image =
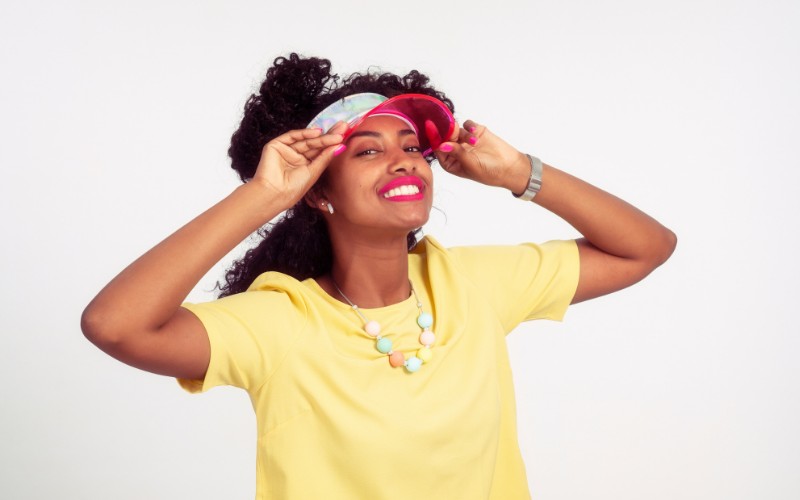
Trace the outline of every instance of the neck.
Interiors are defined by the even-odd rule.
[[[400,302],[407,299],[411,293],[409,284],[407,240],[405,236],[385,239],[353,240],[344,243],[332,237],[332,242],[334,258],[330,275],[322,277],[318,282],[331,296],[346,302],[333,285],[334,281],[350,301],[362,308],[371,308],[382,307]]]

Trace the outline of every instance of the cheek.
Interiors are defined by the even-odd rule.
[[[367,198],[373,196],[373,192],[368,181],[361,176],[351,175],[347,175],[342,172],[333,173],[327,180],[326,192],[331,199],[336,201],[339,205],[352,205],[362,203]]]
[[[432,191],[434,187],[435,181],[435,177],[432,170],[431,166],[426,163],[418,169],[419,175],[424,179],[427,184],[428,190]]]
[[[322,183],[328,193],[332,195],[337,194],[346,194],[348,189],[352,189],[354,182],[352,175],[348,176],[348,168],[344,163],[334,160],[329,165],[323,173],[318,183]]]

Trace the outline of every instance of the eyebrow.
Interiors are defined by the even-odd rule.
[[[348,137],[348,141],[354,138],[363,136],[379,138],[383,135],[378,132],[366,130],[367,131],[357,131],[353,133]],[[399,136],[414,135],[418,135],[413,130],[409,129],[403,129],[398,131],[397,135]]]

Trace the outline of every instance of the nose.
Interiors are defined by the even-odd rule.
[[[391,172],[405,173],[414,172],[417,168],[414,161],[402,147],[395,146],[391,148],[390,157],[389,168]]]

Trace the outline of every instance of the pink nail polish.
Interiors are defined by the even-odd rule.
[[[343,144],[341,144],[334,150],[333,155],[333,156],[337,156],[346,150],[347,146]]]
[[[451,152],[453,149],[452,145],[448,144],[444,144],[440,147],[440,151],[445,152]]]
[[[474,145],[473,146],[477,144],[478,140],[476,137],[472,136],[473,137],[470,137],[468,141],[470,145]]]
[[[476,131],[476,127],[474,126],[473,126],[469,128],[469,132],[472,133],[474,133]]]

